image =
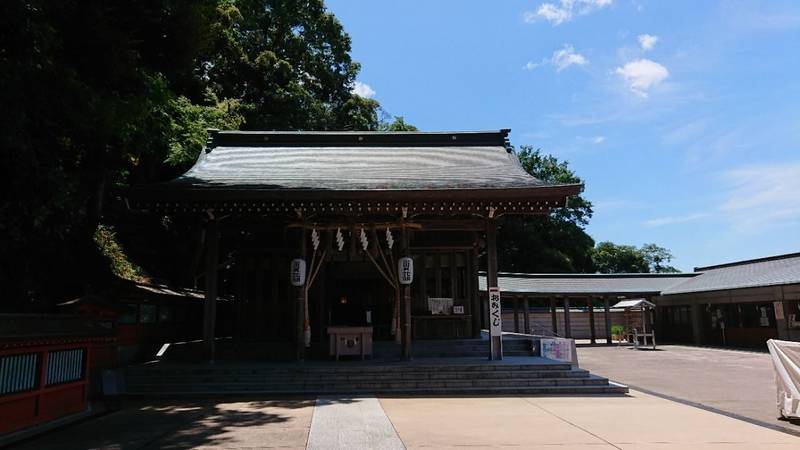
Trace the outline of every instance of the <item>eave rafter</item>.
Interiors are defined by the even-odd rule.
[[[416,201],[412,202],[394,201],[260,201],[256,200],[205,202],[201,201],[185,202],[153,201],[135,201],[128,204],[130,210],[163,214],[201,214],[209,210],[217,214],[224,214],[248,216],[272,216],[301,218],[332,215],[347,216],[360,216],[379,215],[402,216],[409,219],[419,216],[472,216],[495,218],[505,215],[523,215],[548,214],[551,209],[565,206],[565,199],[536,199],[538,200],[488,201]]]

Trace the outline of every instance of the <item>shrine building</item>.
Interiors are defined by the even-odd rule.
[[[135,187],[125,192],[124,200],[130,211],[176,217],[204,228],[202,247],[205,270],[199,274],[205,285],[203,340],[206,356],[213,359],[227,346],[259,348],[263,357],[302,359],[338,353],[333,342],[395,345],[399,356],[411,358],[414,341],[478,338],[482,329],[500,331],[495,321],[500,314],[497,274],[497,226],[505,216],[543,214],[566,205],[570,197],[582,192],[581,184],[547,184],[524,171],[508,139],[509,130],[466,132],[251,132],[212,130],[207,145],[192,168],[172,181]],[[226,325],[217,318],[217,297],[222,295],[231,300]],[[493,332],[491,357],[501,358],[502,339]],[[479,289],[479,271],[485,271],[489,295]],[[220,329],[231,330],[231,339],[220,341]],[[497,310],[490,310],[489,297],[495,296]]]

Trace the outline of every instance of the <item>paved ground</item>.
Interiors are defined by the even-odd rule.
[[[55,431],[22,444],[19,448],[40,450],[57,449],[252,448],[297,448],[332,449],[457,448],[606,449],[793,449],[800,448],[800,437],[795,436],[661,398],[634,391],[627,396],[380,398],[369,397],[357,398],[327,397],[316,399],[228,401],[129,403],[122,410]]]
[[[634,392],[629,396],[595,396],[411,399],[381,399],[381,403],[407,448],[503,448],[512,447],[530,449],[689,449],[715,448],[756,449],[779,449],[800,448],[800,438],[642,393]]]
[[[695,404],[723,413],[800,434],[800,425],[777,420],[776,394],[772,364],[768,353],[672,345],[664,345],[655,350],[634,350],[630,348],[613,346],[579,347],[578,354],[580,367],[638,389]]]
[[[203,401],[182,401],[128,402],[122,410],[47,433],[38,438],[24,442],[18,448],[34,450],[141,449],[230,448],[275,447],[305,449],[315,403],[313,399],[264,400],[227,402]]]

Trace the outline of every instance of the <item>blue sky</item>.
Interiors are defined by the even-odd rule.
[[[800,1],[699,1],[585,0],[508,1],[427,0],[379,1],[328,0],[327,4],[353,38],[353,58],[362,63],[358,92],[376,98],[390,114],[401,115],[422,130],[463,130],[511,128],[514,146],[531,145],[566,161],[586,182],[585,196],[595,204],[595,215],[587,229],[595,240],[637,245],[653,242],[673,250],[676,266],[685,271],[698,266],[800,251]]]

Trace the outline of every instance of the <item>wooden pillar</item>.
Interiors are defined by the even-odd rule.
[[[610,313],[610,299],[606,296],[603,297],[604,303],[605,327],[606,335],[606,344],[609,345],[613,344],[612,337],[611,327],[612,325]]]
[[[571,338],[571,334],[570,311],[570,301],[569,297],[564,297],[564,322],[565,328],[564,333],[564,337]]]
[[[488,219],[486,223],[487,259],[487,293],[491,288],[498,287],[498,283],[497,242],[497,223],[495,219]],[[490,360],[502,360],[502,330],[500,336],[491,336],[491,325],[492,317],[489,315],[490,343]],[[502,328],[502,318],[500,321]]]
[[[515,333],[519,333],[520,332],[519,321],[519,300],[517,297],[513,297],[513,302],[514,324],[514,329]]]
[[[530,297],[524,297],[523,304],[524,324],[524,328],[525,334],[531,334],[530,317],[529,305],[530,301]]]
[[[322,343],[327,341],[327,336],[326,332],[327,326],[325,307],[327,295],[327,272],[323,269],[319,269],[323,272],[315,279],[319,289],[318,292],[319,294],[316,298],[317,305],[316,322],[316,330],[317,340]]]
[[[304,279],[303,285],[295,287],[295,300],[296,304],[295,309],[296,313],[295,322],[295,359],[303,362],[305,353],[304,333],[305,311],[305,298],[307,286]],[[306,260],[306,239],[305,230],[301,227],[298,228],[299,233],[298,258]],[[307,270],[311,269],[307,264]]]
[[[590,330],[590,343],[595,345],[596,341],[595,320],[593,304],[593,297],[588,297],[587,301],[588,305],[589,320]]]
[[[552,325],[552,332],[554,336],[558,336],[558,326],[557,309],[557,305],[556,298],[550,296],[550,305]]]
[[[472,332],[474,338],[480,337],[480,332],[481,328],[484,324],[483,319],[485,313],[485,309],[481,307],[481,297],[479,287],[478,260],[477,242],[473,242],[473,250],[469,253],[471,257],[470,266],[471,285],[470,294],[473,304],[470,312],[472,316],[472,321],[473,327]]]
[[[412,344],[411,335],[412,331],[411,312],[411,284],[402,285],[402,297],[403,301],[401,305],[402,331],[402,357],[407,360],[412,359]],[[409,257],[409,238],[407,229],[404,227],[402,230],[402,254]]]
[[[207,359],[213,361],[215,356],[216,305],[218,290],[219,229],[216,219],[210,219],[207,225],[206,234],[206,262],[205,285],[204,317],[203,324],[203,335],[205,355]]]

